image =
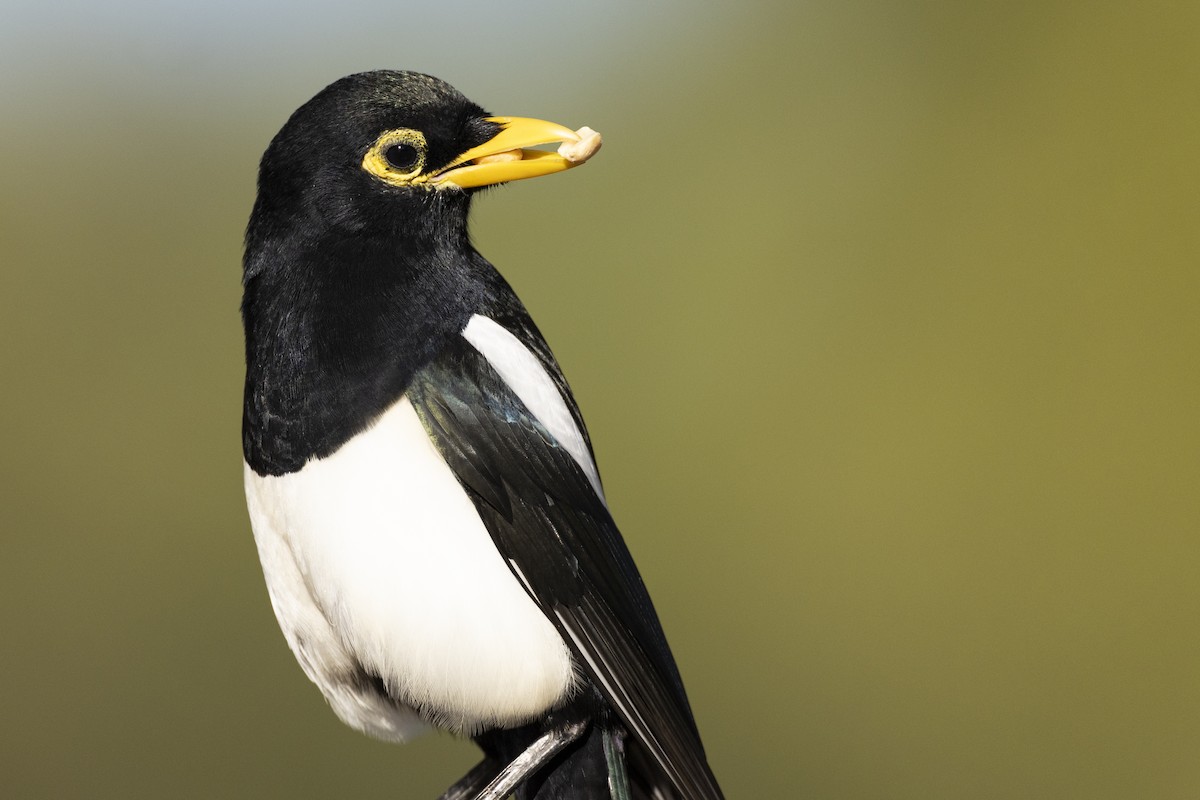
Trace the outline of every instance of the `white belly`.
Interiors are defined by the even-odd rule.
[[[321,689],[343,722],[380,738],[399,740],[418,734],[430,724],[468,734],[487,724],[514,725],[549,709],[570,690],[573,680],[571,657],[561,637],[522,588],[494,546],[473,505],[430,440],[406,397],[384,414],[374,425],[327,458],[310,462],[298,472],[278,477],[260,477],[246,466],[245,484],[250,516],[272,604],[288,642],[307,674]],[[381,678],[400,705],[351,680],[357,663]]]

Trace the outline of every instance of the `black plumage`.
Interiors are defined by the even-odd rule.
[[[430,439],[471,501],[496,548],[542,614],[565,641],[580,681],[541,712],[514,724],[465,726],[487,756],[479,772],[447,797],[467,797],[547,731],[584,730],[559,753],[520,781],[518,798],[607,798],[618,760],[627,765],[634,797],[720,798],[680,677],[646,589],[602,497],[582,466],[463,332],[473,317],[490,319],[514,337],[555,385],[591,455],[584,422],[551,351],[512,289],[468,241],[467,215],[474,188],[411,182],[407,174],[389,183],[364,167],[364,157],[388,130],[419,131],[414,151],[405,140],[380,152],[406,170],[421,158],[421,175],[436,178],[496,135],[503,125],[441,81],[415,73],[375,72],[352,76],[330,86],[294,114],[265,152],[260,172],[259,193],[246,235],[244,316],[247,363],[242,444],[249,471],[263,478],[293,475],[363,434],[404,397],[410,402]],[[356,674],[344,679],[367,699],[413,709],[426,719],[442,725],[445,715],[405,694],[403,679],[356,662]],[[335,614],[319,607],[337,634]]]

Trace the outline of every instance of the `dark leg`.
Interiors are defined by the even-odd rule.
[[[589,726],[586,721],[566,723],[552,728],[536,739],[521,753],[499,772],[485,788],[476,796],[474,800],[503,800],[519,785],[545,764],[565,747],[579,738]]]
[[[491,757],[485,757],[462,778],[453,785],[438,800],[472,800],[501,772],[501,765],[497,760]]]
[[[624,743],[624,732],[618,727],[605,726],[602,732],[605,760],[607,764],[609,785],[612,800],[631,800],[632,796],[629,781],[626,763]]]

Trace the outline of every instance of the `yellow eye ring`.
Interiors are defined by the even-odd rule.
[[[386,183],[395,186],[407,186],[420,175],[425,166],[427,147],[426,139],[421,132],[413,129],[395,129],[383,133],[366,153],[362,162],[363,169]]]

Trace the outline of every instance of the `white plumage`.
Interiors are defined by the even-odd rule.
[[[472,316],[462,334],[487,359],[513,391],[546,428],[559,444],[585,472],[593,488],[603,501],[604,497],[597,469],[586,443],[554,381],[541,366],[535,355],[524,346],[516,336],[501,325],[488,317],[477,314]]]
[[[467,735],[486,725],[514,725],[539,715],[569,693],[575,678],[569,649],[497,551],[474,506],[430,440],[408,398],[402,398],[369,427],[326,458],[309,461],[300,471],[281,476],[261,476],[245,467],[245,485],[250,516],[272,604],[286,639],[306,673],[320,688],[341,720],[378,738],[401,741],[427,730],[430,724]],[[552,379],[516,337],[489,318],[475,315],[463,333],[585,472],[599,494],[599,476],[585,443]],[[356,679],[356,664],[381,677],[399,706]]]

